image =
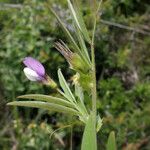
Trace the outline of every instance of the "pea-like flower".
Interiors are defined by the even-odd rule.
[[[26,57],[23,62],[26,67],[24,68],[24,72],[27,78],[32,81],[42,81],[46,79],[45,69],[41,63],[37,60],[31,57]]]
[[[44,66],[37,60],[31,57],[26,57],[23,61],[24,65],[26,66],[23,71],[24,71],[25,74],[27,78],[31,81],[37,81],[47,85],[49,85],[53,88],[56,88],[57,86],[57,84],[46,74]]]

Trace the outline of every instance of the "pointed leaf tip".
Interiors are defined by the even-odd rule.
[[[115,133],[113,130],[112,132],[110,132],[108,139],[107,146],[107,150],[117,150],[116,146]]]
[[[75,109],[60,105],[52,103],[37,101],[14,101],[7,104],[9,105],[18,106],[22,106],[35,108],[39,108],[51,111],[66,113],[68,113],[73,115],[77,115],[81,114],[77,111]]]
[[[71,91],[71,90],[68,85],[61,71],[61,69],[58,69],[58,76],[60,85],[64,92],[64,97],[65,95],[67,99],[71,102],[75,102],[76,101],[74,96],[72,92]]]

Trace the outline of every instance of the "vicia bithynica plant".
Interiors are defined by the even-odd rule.
[[[59,41],[54,43],[55,48],[62,54],[69,64],[70,68],[76,72],[72,79],[74,90],[75,91],[71,90],[67,82],[60,69],[58,69],[58,74],[59,84],[58,86],[51,77],[47,75],[44,67],[39,61],[31,57],[27,57],[23,60],[24,66],[25,64],[24,72],[27,78],[32,81],[36,81],[49,86],[57,91],[60,96],[59,97],[55,97],[47,95],[37,94],[31,94],[20,96],[17,98],[26,99],[32,99],[32,101],[15,101],[8,103],[8,105],[23,106],[39,108],[45,109],[49,111],[53,111],[65,113],[69,115],[73,115],[78,117],[79,119],[85,126],[84,134],[83,135],[81,149],[84,150],[97,150],[97,141],[96,134],[100,129],[102,125],[102,120],[97,112],[96,105],[97,94],[96,87],[96,75],[94,41],[98,12],[101,4],[101,0],[97,6],[93,12],[93,30],[91,36],[87,29],[84,21],[82,15],[79,2],[77,0],[73,0],[72,4],[70,0],[67,0],[70,13],[72,17],[72,22],[74,29],[74,35],[70,32],[54,10],[51,8],[49,8],[54,15],[57,19],[64,32],[68,38],[70,43],[68,44],[61,40],[57,40]],[[85,93],[91,101],[91,105],[90,108],[85,105],[86,98],[85,97]],[[97,3],[96,1],[93,3]]]

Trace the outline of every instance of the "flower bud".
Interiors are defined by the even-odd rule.
[[[26,67],[25,69],[24,67],[24,72],[28,79],[32,81],[41,81],[45,79],[45,69],[43,65],[38,61],[35,59],[31,57],[26,57],[23,62]]]
[[[79,54],[75,53],[72,52],[63,41],[59,42],[56,42],[55,45],[56,49],[64,56],[70,65],[70,67],[80,73],[81,72],[87,74],[87,73],[90,69],[89,67],[81,57]]]
[[[90,69],[83,60],[77,53],[73,53],[72,58],[71,56],[72,60],[71,58],[70,63],[72,66],[72,68],[80,73],[81,72],[86,74],[87,72],[88,74],[89,69]]]
[[[23,62],[26,67],[23,69],[25,70],[23,70],[27,78],[31,81],[36,81],[41,82],[46,85],[48,85],[53,88],[56,88],[57,86],[57,84],[47,75],[46,75],[44,66],[37,60],[31,57],[26,57]]]

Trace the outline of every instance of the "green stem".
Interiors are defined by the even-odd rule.
[[[97,20],[98,11],[99,11],[102,0],[101,0],[98,6],[98,8],[95,12],[93,18],[94,16],[94,25],[92,37],[91,44],[91,50],[92,66],[92,79],[93,83],[92,92],[92,108],[93,116],[93,120],[95,124],[94,127],[95,129],[94,129],[96,133],[96,123],[97,110],[96,105],[97,95],[96,80],[96,69],[95,58],[95,54],[94,43],[95,35]]]
[[[95,125],[95,131],[96,129],[96,110],[97,112],[96,107],[96,102],[97,96],[96,81],[96,71],[95,60],[95,56],[94,41],[95,34],[96,24],[96,20],[95,18],[93,33],[91,44],[91,51],[92,65],[92,79],[93,83],[92,94],[92,110],[94,114],[93,113],[94,117]]]

